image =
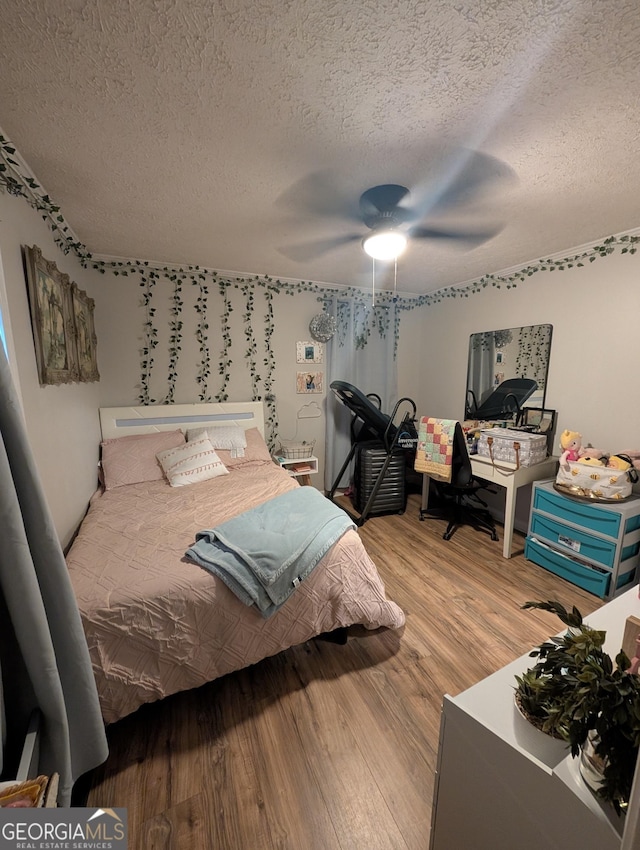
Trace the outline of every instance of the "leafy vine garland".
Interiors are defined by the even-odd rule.
[[[175,274],[170,277],[174,284],[171,307],[170,334],[168,343],[169,353],[168,376],[168,389],[163,403],[167,404],[175,402],[175,387],[178,376],[177,370],[181,347],[183,324],[181,317],[184,304],[182,296],[182,283],[185,278],[185,275]]]
[[[252,384],[252,389],[253,399],[257,398],[260,376],[257,370],[257,344],[252,324],[254,308],[254,292],[253,288],[246,284],[241,287],[245,300],[245,310],[243,315],[244,327],[244,334],[247,347],[245,351],[245,360],[248,365]]]
[[[230,295],[231,290],[240,288],[245,299],[244,326],[247,365],[250,370],[253,400],[263,400],[268,409],[267,424],[271,440],[277,429],[273,386],[275,363],[271,342],[274,331],[273,294],[291,295],[314,292],[321,302],[335,296],[348,297],[356,306],[354,316],[354,341],[357,348],[364,348],[374,327],[382,337],[390,330],[391,313],[396,352],[399,337],[401,312],[434,305],[448,299],[467,298],[490,287],[512,289],[537,273],[559,271],[580,267],[618,251],[622,254],[636,254],[640,235],[630,233],[613,236],[570,257],[542,259],[508,274],[486,274],[466,285],[445,287],[435,292],[414,296],[403,296],[389,292],[376,293],[375,306],[371,304],[371,293],[354,287],[337,288],[306,281],[282,281],[266,276],[223,278],[217,271],[196,266],[172,267],[138,260],[110,261],[96,259],[74,235],[59,207],[37,182],[9,140],[0,134],[0,189],[24,200],[39,213],[52,232],[54,241],[64,254],[74,254],[83,268],[90,268],[104,274],[108,271],[115,276],[138,276],[142,291],[141,306],[144,310],[139,401],[143,404],[156,404],[149,387],[155,361],[154,352],[158,344],[158,330],[153,295],[156,284],[163,277],[173,286],[169,326],[167,387],[163,402],[174,402],[183,337],[183,284],[190,283],[198,290],[196,306],[197,320],[195,334],[201,357],[196,378],[200,388],[200,401],[212,399],[211,387],[210,323],[208,313],[209,287],[217,285],[223,300],[218,371],[221,382],[214,399],[221,401],[227,400],[232,365],[230,315],[233,310]],[[266,306],[263,333],[264,357],[258,370],[258,346],[254,319],[255,293],[262,289]],[[341,307],[338,303],[338,344],[345,344],[344,331],[340,329]]]
[[[143,336],[143,345],[141,351],[141,390],[139,399],[143,405],[154,404],[156,399],[151,398],[149,388],[151,373],[154,362],[153,352],[158,343],[158,331],[154,324],[155,310],[152,303],[153,288],[158,277],[158,275],[151,269],[147,274],[141,277],[140,285],[144,290],[142,298],[142,305],[145,310],[145,316]]]
[[[227,390],[231,375],[232,360],[230,355],[231,345],[232,343],[230,325],[230,315],[233,310],[230,298],[230,283],[223,281],[219,281],[219,291],[223,301],[223,310],[221,318],[221,340],[222,346],[219,354],[218,369],[222,382],[219,390],[216,396],[216,401],[223,402],[228,400]]]
[[[209,379],[211,372],[211,360],[208,342],[208,331],[209,327],[207,310],[209,292],[204,273],[198,273],[197,278],[193,280],[194,285],[199,289],[194,309],[198,315],[195,333],[196,339],[198,343],[201,357],[199,368],[196,376],[196,380],[200,387],[199,400],[203,402],[212,401],[209,392]]]
[[[275,330],[273,303],[273,293],[270,289],[265,294],[267,309],[264,320],[265,355],[263,361],[266,374],[264,382],[264,403],[267,409],[266,426],[269,433],[275,433],[277,429],[276,401],[273,389],[273,378],[276,366],[275,357],[271,344],[271,340]]]

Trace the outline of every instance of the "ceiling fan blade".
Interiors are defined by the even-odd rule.
[[[316,240],[291,246],[287,246],[277,249],[281,254],[297,262],[303,262],[311,260],[351,242],[362,239],[362,234],[348,234],[342,236],[326,239]]]
[[[502,227],[498,225],[478,231],[453,230],[428,227],[422,227],[412,228],[409,233],[409,239],[423,239],[446,240],[466,245],[470,247],[476,247],[494,237],[501,231]]]
[[[418,199],[416,204],[409,209],[411,219],[418,221],[429,215],[439,214],[460,206],[470,204],[487,191],[503,187],[517,179],[514,170],[503,161],[493,156],[477,151],[463,149],[456,151],[440,169],[438,178],[412,190],[412,196]]]
[[[334,173],[325,170],[312,173],[300,179],[281,194],[275,201],[275,206],[295,214],[297,218],[308,216],[313,218],[324,217],[360,222],[361,218],[357,201],[337,180]]]

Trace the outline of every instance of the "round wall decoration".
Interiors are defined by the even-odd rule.
[[[335,318],[324,312],[322,312],[313,317],[309,325],[309,330],[313,338],[317,341],[322,342],[326,342],[332,338],[336,331],[337,326]]]

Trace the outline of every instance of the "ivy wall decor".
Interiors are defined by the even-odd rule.
[[[516,363],[516,374],[525,375],[536,380],[539,390],[545,391],[549,360],[549,352],[551,341],[552,327],[549,323],[524,327],[520,329],[519,348]]]

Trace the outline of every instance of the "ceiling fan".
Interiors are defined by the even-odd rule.
[[[479,226],[440,224],[430,224],[430,220],[454,211],[458,213],[470,205],[483,190],[515,176],[511,168],[498,159],[480,152],[466,151],[465,156],[436,181],[412,194],[407,187],[394,183],[380,184],[367,189],[360,195],[357,206],[332,184],[331,176],[322,172],[313,174],[299,182],[280,199],[280,204],[293,205],[302,213],[358,222],[370,231],[348,232],[329,238],[315,240],[278,249],[286,256],[297,261],[311,260],[349,243],[360,241],[365,252],[377,260],[396,260],[410,240],[435,240],[468,249],[488,241],[503,228],[499,223]]]

